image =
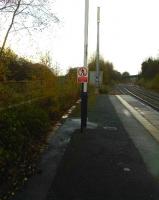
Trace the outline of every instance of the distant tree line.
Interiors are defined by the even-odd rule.
[[[15,81],[34,80],[40,80],[51,79],[55,76],[49,67],[48,67],[42,63],[33,63],[30,61],[15,54],[12,50],[8,48],[9,49],[5,49],[4,52],[2,59],[0,61],[0,81]]]
[[[141,76],[142,77],[146,79],[152,79],[157,75],[159,74],[159,59],[156,59],[150,58],[146,60],[142,63]]]
[[[110,85],[116,82],[118,82],[122,80],[122,74],[119,72],[115,70],[114,71],[114,67],[113,64],[107,61],[105,61],[102,57],[101,59],[100,57],[99,62],[100,71],[103,71],[103,84],[106,85]],[[88,65],[90,71],[95,71],[96,69],[96,59],[94,56],[90,61]]]
[[[139,74],[140,80],[137,82],[141,85],[147,88],[152,89],[158,91],[159,91],[159,59],[148,58],[148,59],[143,62],[141,68],[141,73]]]

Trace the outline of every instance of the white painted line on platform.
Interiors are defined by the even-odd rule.
[[[156,130],[158,129],[154,126],[145,118],[137,111],[128,103],[119,95],[116,95],[119,100],[131,113],[144,127],[148,130],[155,139],[159,142],[159,130]]]

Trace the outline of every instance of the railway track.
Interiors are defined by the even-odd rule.
[[[159,111],[159,94],[155,93],[156,92],[149,91],[137,86],[133,85],[119,85],[117,88],[120,92],[122,94],[130,95],[138,99],[144,103],[148,105],[154,109],[158,111]]]

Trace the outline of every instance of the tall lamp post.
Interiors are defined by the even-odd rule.
[[[99,62],[99,33],[100,19],[100,7],[97,7],[97,42],[96,57],[96,91],[97,95],[99,92],[100,78]]]
[[[82,83],[81,90],[81,132],[83,132],[83,131],[87,126],[87,102],[88,98],[87,89],[87,83]],[[88,48],[88,26],[89,10],[89,0],[85,0],[85,16],[84,33],[84,67],[87,67]],[[87,70],[88,72],[88,69]]]

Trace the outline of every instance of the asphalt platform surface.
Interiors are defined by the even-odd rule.
[[[158,182],[148,171],[138,150],[135,146],[125,130],[108,96],[104,95],[99,95],[93,108],[89,109],[88,118],[90,122],[97,124],[97,127],[92,129],[87,129],[82,135],[78,130],[75,131],[59,165],[57,172],[53,181],[46,200],[159,200],[159,191]]]

